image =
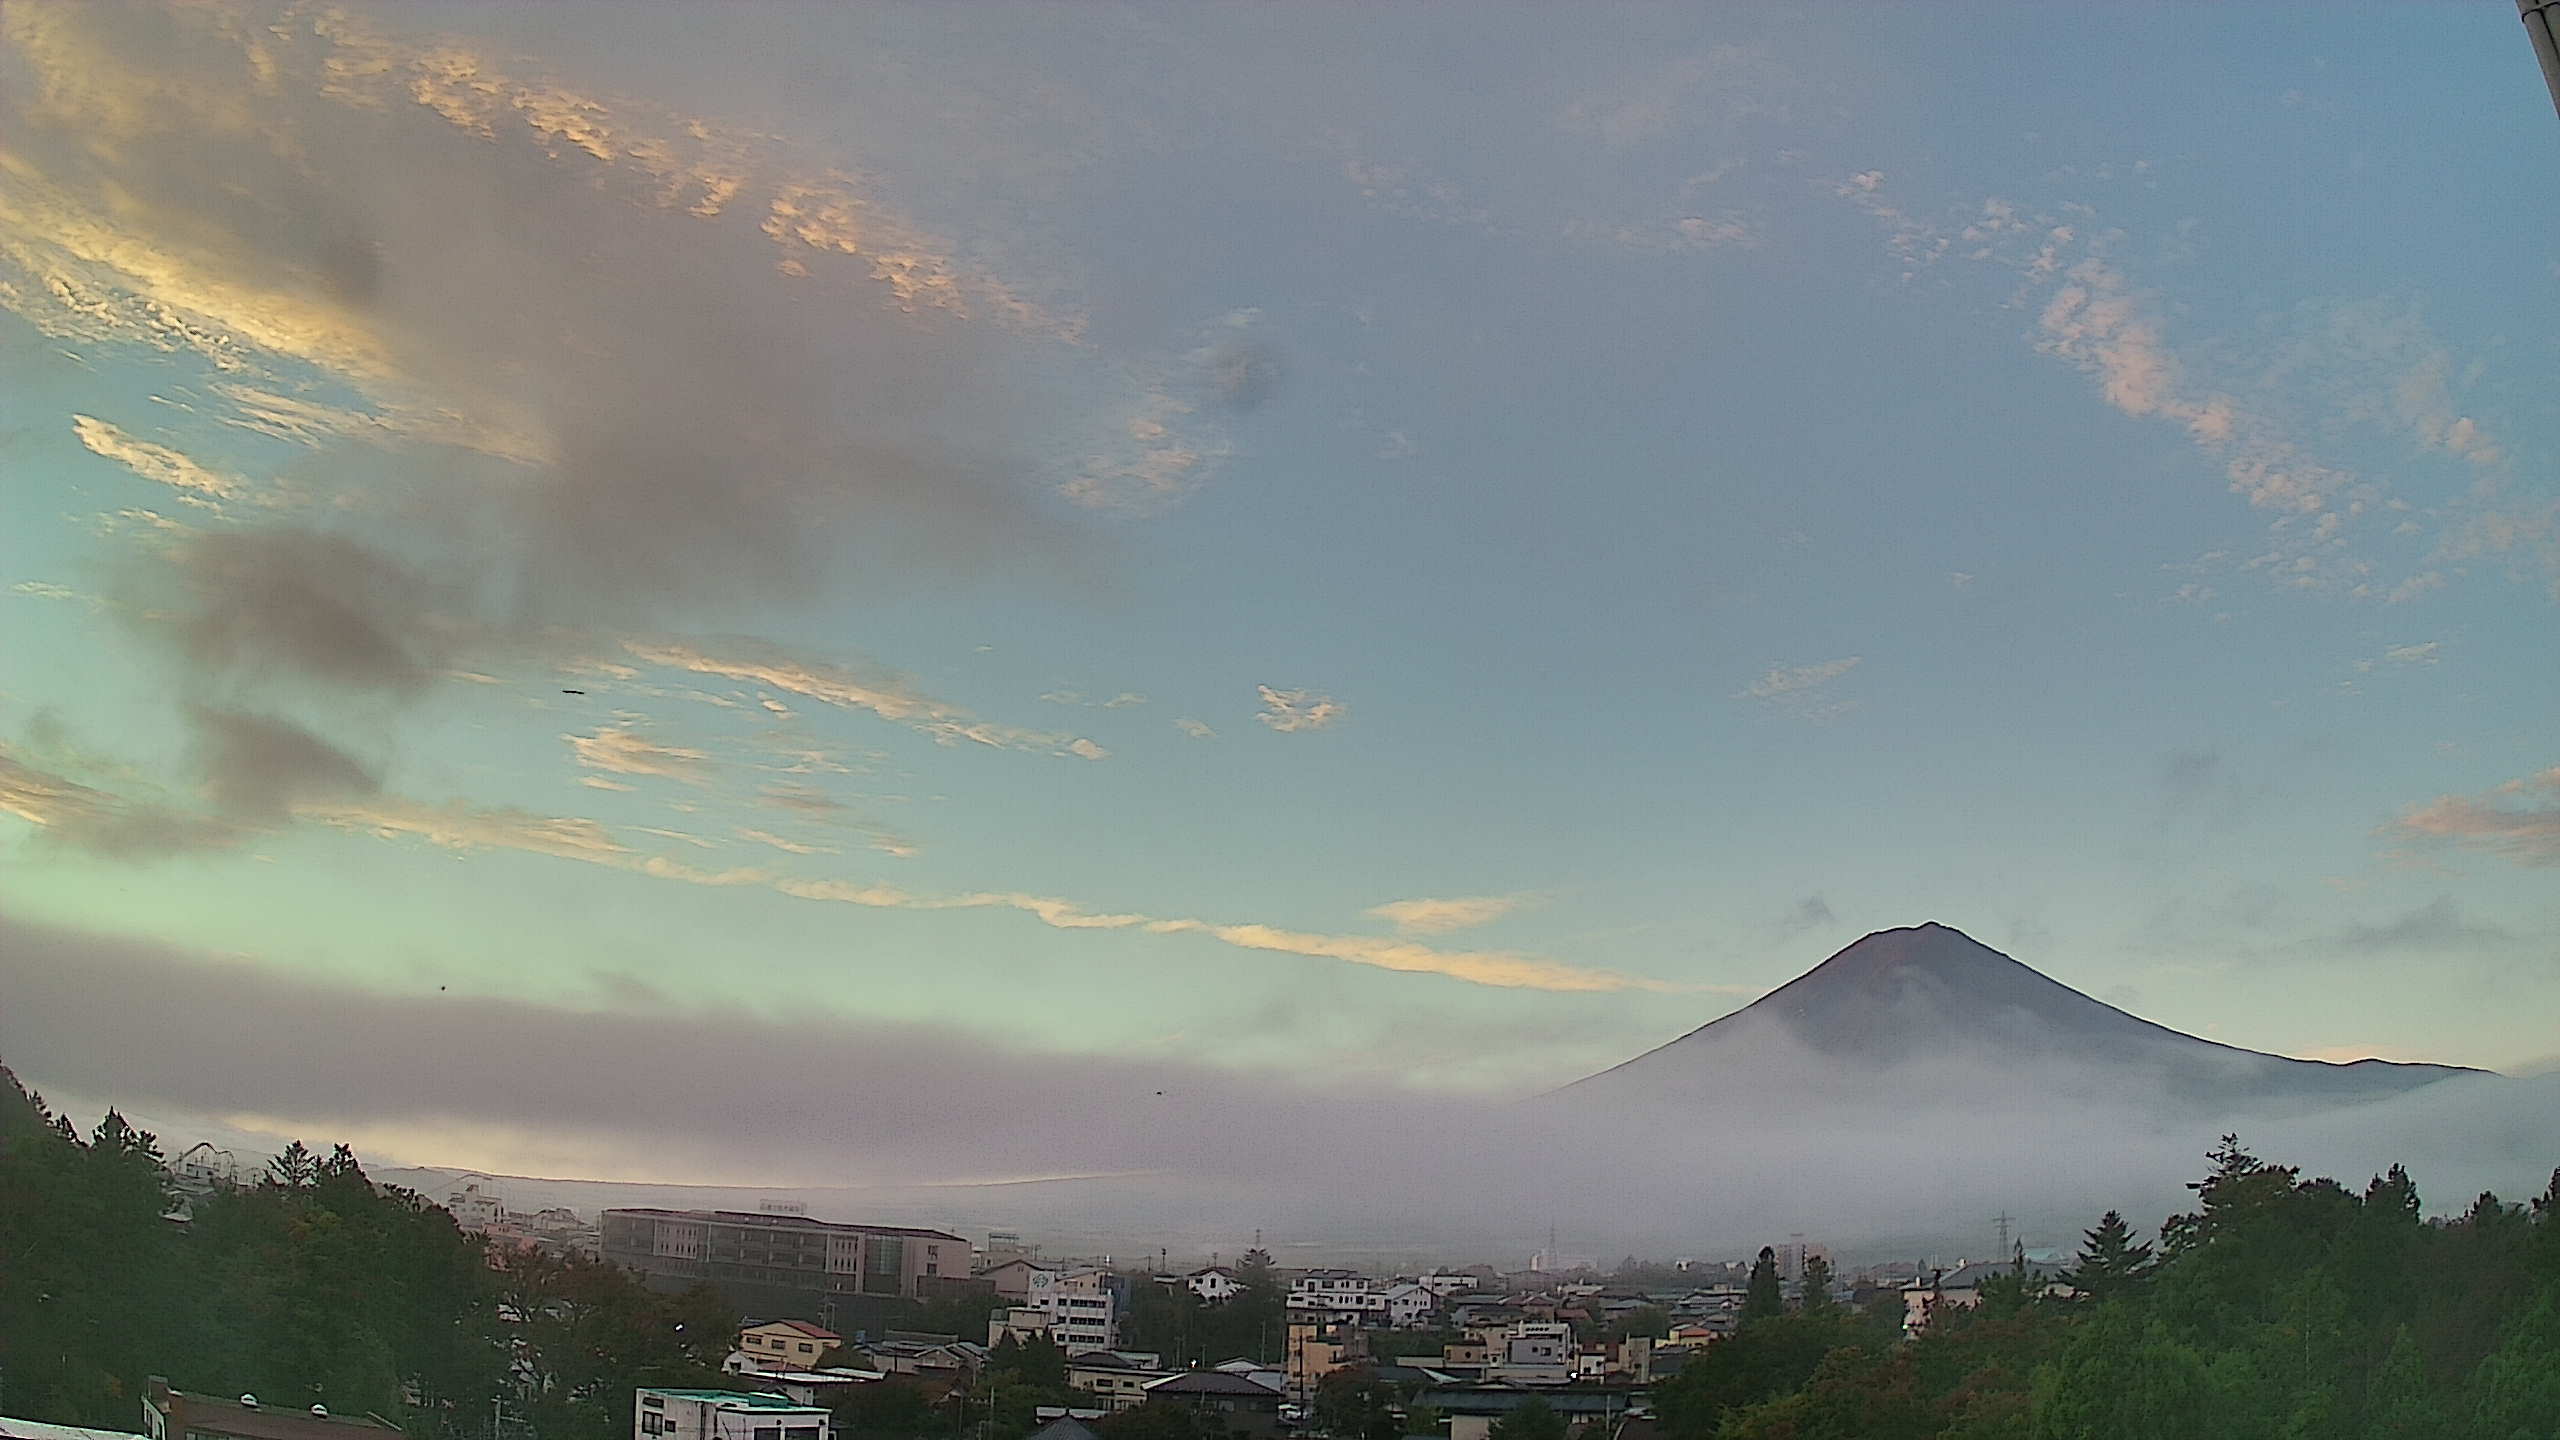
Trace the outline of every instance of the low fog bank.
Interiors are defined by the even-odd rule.
[[[1627,1096],[1447,1096],[1153,1060],[1012,1050],[959,1030],[839,1019],[780,1021],[739,1013],[587,1013],[478,998],[388,995],[0,919],[0,1058],[85,1122],[110,1101],[181,1141],[208,1133],[249,1158],[258,1136],[349,1142],[378,1166],[463,1165],[498,1174],[601,1177],[649,1184],[559,1191],[556,1203],[750,1204],[756,1196],[803,1200],[815,1214],[962,1228],[1016,1227],[1082,1250],[1236,1252],[1259,1230],[1287,1257],[1394,1255],[1519,1263],[1553,1224],[1572,1253],[1728,1256],[1799,1233],[1851,1256],[1961,1257],[1989,1252],[1989,1217],[2007,1212],[2029,1244],[2066,1246],[2110,1207],[2147,1227],[2183,1207],[2215,1136],[2235,1128],[2256,1153],[2355,1185],[2395,1161],[2409,1164],[2433,1210],[2457,1210],[2484,1187],[2516,1199],[2537,1191],[2560,1162],[2560,1078],[2456,1077],[2398,1097],[2306,1115],[2204,1113],[2137,1072],[1951,1052],[1882,1071],[1843,1066],[1768,1035],[1714,1092],[1658,1107]],[[678,1189],[677,1181],[753,1186],[748,1192]]]

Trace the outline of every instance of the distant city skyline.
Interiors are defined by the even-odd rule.
[[[2560,1062],[2560,517],[2552,103],[2505,7],[2330,11],[2312,35],[2289,8],[1883,9],[1847,31],[1815,11],[1440,11],[384,6],[295,10],[12,6],[0,35],[0,998],[0,1055],[51,1095],[233,1137],[345,1138],[402,1163],[756,1183],[880,1153],[829,1130],[850,1097],[747,1089],[714,1051],[825,1058],[885,1116],[927,1092],[991,1118],[980,1181],[1039,1175],[1003,1128],[1029,1095],[1212,1128],[1245,1096],[1389,1093],[1420,1109],[1529,1094],[1629,1058],[1744,1004],[1867,932],[1937,920],[2147,1020],[2259,1051],[2535,1070]],[[438,1066],[435,1090],[305,1062],[361,1036],[384,1077]],[[823,1133],[842,1151],[759,1170],[777,1137]]]

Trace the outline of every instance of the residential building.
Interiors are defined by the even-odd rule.
[[[1122,1302],[1121,1281],[1113,1271],[1096,1268],[1058,1274],[1036,1302],[1051,1315],[1051,1338],[1071,1356],[1087,1350],[1108,1350],[1117,1346]]]
[[[1416,1282],[1435,1296],[1442,1298],[1468,1293],[1478,1288],[1481,1283],[1476,1276],[1461,1272],[1435,1272],[1421,1275]]]
[[[1128,1352],[1096,1350],[1074,1356],[1067,1362],[1067,1383],[1070,1388],[1093,1393],[1114,1409],[1134,1408],[1146,1402],[1146,1387],[1175,1373],[1163,1366],[1160,1355],[1150,1352]]]
[[[820,1326],[793,1318],[751,1324],[741,1329],[735,1348],[752,1370],[765,1372],[806,1371],[817,1369],[827,1352],[842,1342],[840,1336]]]
[[[1575,1348],[1571,1324],[1560,1321],[1523,1321],[1510,1327],[1498,1357],[1490,1369],[1488,1378],[1515,1384],[1561,1384],[1573,1379]]]
[[[1097,1433],[1086,1423],[1070,1413],[1059,1416],[1031,1433],[1027,1440],[1098,1440]]]
[[[195,1194],[202,1194],[216,1188],[241,1184],[241,1169],[233,1152],[215,1147],[209,1142],[198,1142],[179,1154],[168,1166],[171,1181],[180,1190]]]
[[[1283,1395],[1248,1377],[1213,1370],[1185,1372],[1161,1379],[1147,1386],[1142,1401],[1184,1404],[1201,1413],[1227,1433],[1266,1437],[1278,1434]]]
[[[482,1190],[476,1182],[466,1182],[461,1190],[449,1194],[444,1206],[464,1233],[482,1234],[507,1218],[507,1210],[498,1196]]]
[[[1019,1304],[1039,1305],[1044,1303],[1046,1293],[1062,1272],[1061,1267],[1044,1264],[1026,1257],[1017,1257],[982,1268],[975,1273],[977,1279],[993,1286],[1000,1298]]]
[[[1265,1385],[1276,1393],[1285,1393],[1288,1387],[1286,1373],[1278,1367],[1245,1358],[1236,1358],[1211,1367],[1221,1373],[1237,1375]]]
[[[1415,1328],[1428,1324],[1438,1307],[1438,1297],[1425,1287],[1416,1282],[1396,1282],[1378,1293],[1378,1317],[1394,1328]]]
[[[780,1394],[800,1405],[831,1409],[836,1401],[864,1386],[881,1383],[888,1378],[884,1372],[846,1367],[831,1367],[823,1371],[758,1373],[752,1377],[757,1386]]]
[[[2023,1264],[2035,1293],[2046,1296],[2067,1296],[2075,1292],[2061,1279],[2071,1266],[2059,1261],[2014,1258],[2008,1261],[1973,1262],[1961,1265],[1956,1270],[1915,1282],[1903,1289],[1906,1335],[1918,1335],[1927,1329],[1934,1315],[1950,1308],[1971,1308],[1981,1303],[1981,1286],[1987,1281],[2010,1273]]]
[[[1419,1392],[1414,1403],[1428,1406],[1448,1417],[1448,1440],[1488,1440],[1491,1426],[1534,1398],[1562,1416],[1569,1426],[1599,1435],[1611,1435],[1625,1416],[1644,1403],[1645,1395],[1634,1386],[1578,1384],[1559,1386],[1527,1386],[1479,1384],[1430,1387]]]
[[[1010,1337],[1018,1344],[1026,1344],[1035,1340],[1053,1343],[1051,1314],[1045,1307],[1016,1305],[998,1308],[990,1314],[987,1343],[991,1349]]]
[[[1384,1287],[1370,1277],[1346,1269],[1310,1269],[1291,1279],[1286,1304],[1293,1317],[1326,1320],[1346,1320],[1363,1318],[1377,1307],[1376,1295]]]
[[[1242,1286],[1233,1270],[1223,1266],[1210,1266],[1190,1273],[1184,1280],[1188,1289],[1203,1301],[1212,1304],[1222,1303],[1241,1293]]]
[[[143,1396],[144,1433],[152,1440],[389,1440],[400,1435],[398,1427],[376,1415],[333,1415],[321,1404],[301,1409],[263,1404],[251,1394],[229,1399],[172,1390],[163,1376],[148,1377]]]
[[[759,1287],[812,1293],[917,1298],[935,1291],[939,1277],[966,1277],[972,1248],[963,1238],[936,1230],[819,1221],[799,1215],[633,1208],[604,1211],[601,1234],[605,1258],[670,1287],[704,1280],[722,1288]]]
[[[786,1396],[771,1393],[696,1389],[639,1388],[635,1394],[634,1440],[806,1440],[830,1440],[830,1413],[822,1408],[800,1404]]]

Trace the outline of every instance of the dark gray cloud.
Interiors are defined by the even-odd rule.
[[[453,626],[445,613],[461,597],[453,587],[427,581],[394,555],[348,536],[280,525],[270,529],[203,531],[127,564],[115,589],[124,612],[152,638],[170,647],[189,677],[231,689],[268,692],[283,682],[306,682],[326,689],[413,695],[430,684],[449,657]]]
[[[245,824],[274,826],[286,822],[298,802],[369,796],[379,792],[379,775],[330,742],[291,722],[268,716],[197,706],[188,712],[196,737],[196,760],[213,806],[226,817]]]

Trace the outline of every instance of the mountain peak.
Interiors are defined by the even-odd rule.
[[[2035,1065],[2072,1071],[2132,1067],[2188,1094],[2221,1096],[2290,1091],[2385,1093],[2459,1072],[2457,1067],[2397,1064],[2345,1066],[2266,1055],[2183,1034],[2101,1002],[1943,923],[1931,921],[1868,934],[1749,1005],[1597,1077],[1671,1093],[1721,1088],[1737,1076],[1706,1080],[1734,1066],[1749,1072],[1780,1063],[1810,1062],[1834,1074],[1873,1073],[1916,1061],[1962,1059],[2004,1069]]]

